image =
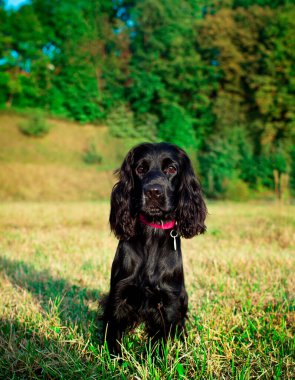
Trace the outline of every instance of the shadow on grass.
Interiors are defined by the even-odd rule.
[[[69,338],[69,330],[63,330],[60,334],[47,328],[35,321],[8,318],[0,318],[0,379],[64,379],[68,380],[87,379],[99,380],[104,379],[125,379],[142,378],[141,373],[151,372],[151,378],[160,378],[158,373],[162,373],[161,378],[173,378],[164,376],[170,370],[169,366],[168,353],[165,358],[160,357],[158,350],[154,356],[150,346],[142,345],[142,341],[138,339],[136,344],[129,347],[129,354],[124,358],[111,358],[106,348],[90,343],[86,336],[81,342],[81,337]],[[139,370],[139,376],[136,375]]]
[[[76,325],[83,331],[89,331],[90,326],[96,326],[100,325],[100,316],[98,312],[98,302],[101,297],[101,292],[98,290],[84,288],[70,283],[62,278],[54,278],[47,270],[39,271],[32,266],[22,261],[18,261],[10,260],[6,258],[0,257],[0,271],[4,273],[13,285],[29,291],[38,301],[45,313],[56,313],[64,325]],[[97,330],[94,336],[98,337],[99,328]],[[90,309],[89,305],[94,305]]]
[[[31,321],[21,322],[15,319],[0,319],[0,379],[68,379],[109,379],[113,378],[110,370],[115,373],[120,371],[119,365],[115,363],[110,367],[108,356],[100,352],[99,347],[88,343],[87,347],[78,339],[69,339],[64,332],[60,335],[53,332],[50,333],[40,326]]]
[[[96,379],[131,378],[136,371],[137,366],[144,368],[149,361],[153,371],[158,371],[157,367],[164,367],[163,372],[167,371],[168,365],[168,359],[163,360],[158,352],[154,360],[151,347],[143,343],[142,336],[125,336],[124,343],[128,365],[123,366],[120,358],[111,359],[107,350],[101,345],[102,341],[101,323],[97,310],[92,310],[87,306],[87,302],[97,302],[101,297],[101,293],[97,290],[90,290],[71,284],[64,279],[54,277],[46,270],[38,271],[33,266],[23,262],[0,258],[0,272],[3,272],[14,286],[30,292],[40,304],[45,315],[44,319],[23,312],[21,308],[17,314],[11,317],[9,312],[0,319],[0,379]],[[127,371],[130,376],[123,374]]]

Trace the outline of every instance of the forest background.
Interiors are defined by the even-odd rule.
[[[42,116],[73,120],[83,124],[107,125],[109,134],[124,145],[128,139],[130,145],[142,141],[167,141],[177,144],[189,151],[207,197],[237,199],[277,197],[288,198],[295,194],[295,148],[294,144],[295,100],[295,4],[293,0],[144,0],[140,1],[120,0],[33,0],[16,8],[9,7],[6,2],[0,0],[0,106],[2,110],[24,111],[28,118],[27,126],[20,129],[27,134],[39,136],[50,133]],[[104,158],[93,143],[86,149],[86,160],[99,166]],[[114,167],[122,160],[119,156]]]

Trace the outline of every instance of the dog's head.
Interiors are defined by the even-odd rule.
[[[113,188],[111,199],[110,225],[112,230],[119,239],[128,239],[136,234],[136,227],[140,214],[144,215],[145,219],[152,221],[162,222],[170,220],[177,220],[176,230],[182,237],[189,238],[204,232],[206,228],[204,223],[207,212],[206,206],[202,196],[201,188],[195,176],[190,160],[184,151],[174,145],[166,143],[151,144],[146,143],[133,148],[126,156],[121,167],[117,172],[119,176],[119,181]]]

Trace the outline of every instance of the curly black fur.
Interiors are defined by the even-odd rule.
[[[110,351],[114,353],[120,352],[120,342],[123,332],[144,321],[149,335],[153,340],[172,338],[177,331],[183,330],[186,316],[188,299],[184,284],[184,279],[180,241],[180,237],[176,238],[176,250],[174,250],[174,242],[170,235],[171,230],[158,229],[142,223],[138,218],[141,213],[147,222],[160,223],[176,219],[175,231],[186,239],[205,232],[205,220],[207,211],[200,186],[194,174],[190,160],[183,150],[171,144],[166,143],[152,144],[146,143],[136,147],[129,152],[118,172],[119,180],[113,189],[111,199],[110,226],[116,237],[120,240],[112,266],[110,292],[106,302],[104,313],[104,333]]]

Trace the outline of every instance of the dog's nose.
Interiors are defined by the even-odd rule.
[[[150,198],[148,199],[156,198],[160,198],[164,193],[163,188],[162,186],[157,184],[152,184],[154,185],[145,185],[143,190],[146,197]]]

